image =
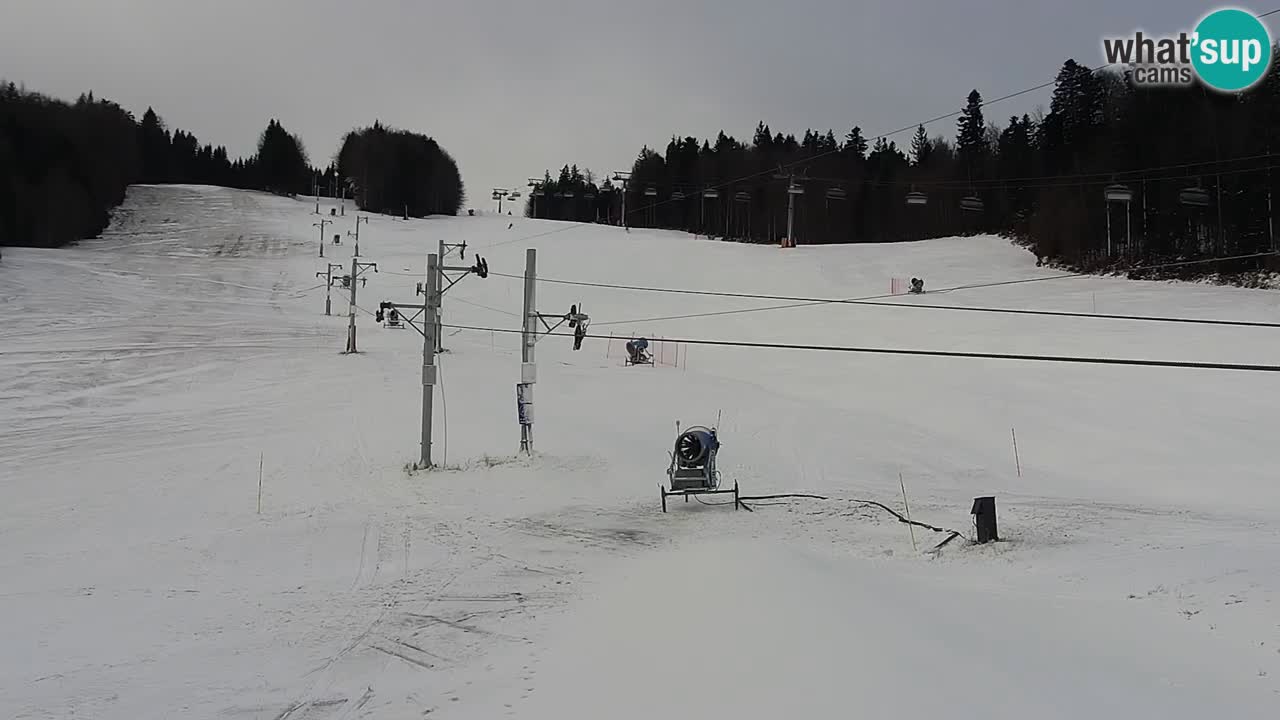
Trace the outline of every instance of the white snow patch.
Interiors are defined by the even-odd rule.
[[[1117,599],[1105,603],[1069,595],[1045,600],[1021,597],[1002,588],[979,587],[947,570],[908,571],[877,561],[843,558],[797,544],[755,540],[710,542],[656,552],[616,568],[604,589],[583,603],[548,650],[518,716],[528,718],[599,717],[640,719],[667,716],[725,718],[934,716],[1004,718],[1152,717],[1193,719],[1234,707],[1233,717],[1271,717],[1275,698],[1250,678],[1244,662],[1204,663],[1204,657],[1218,655],[1215,643],[1172,617],[1155,617]]]

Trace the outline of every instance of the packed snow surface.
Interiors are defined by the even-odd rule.
[[[788,249],[717,242],[674,233],[492,216],[404,220],[374,215],[360,230],[361,260],[379,264],[356,293],[359,354],[344,355],[349,294],[335,287],[325,316],[327,262],[351,269],[355,213],[314,215],[314,202],[217,188],[135,186],[104,236],[59,250],[5,249],[0,280],[0,718],[446,718],[859,717],[863,716],[1273,718],[1280,714],[1280,491],[1274,468],[1280,376],[1271,373],[940,358],[692,345],[680,348],[680,367],[623,367],[619,346],[630,336],[1273,364],[1280,353],[1276,330],[828,304],[739,312],[796,303],[539,283],[537,309],[558,316],[577,303],[592,320],[582,351],[564,336],[538,342],[534,457],[519,457],[514,385],[520,376],[521,272],[532,246],[542,279],[830,298],[887,295],[893,278],[924,277],[928,290],[1061,275],[1002,238]],[[1061,279],[896,297],[894,302],[1271,321],[1280,317],[1277,292],[1093,277]],[[415,302],[427,255],[443,240],[489,260],[490,278],[464,277],[444,298],[445,346],[436,401],[435,472],[409,472],[419,452],[422,340],[413,330],[382,329],[370,315],[380,301]],[[720,496],[658,506],[676,421],[719,426],[721,472],[747,495],[808,492],[832,499],[762,502],[738,512]],[[860,499],[902,509],[905,485],[912,518],[971,536],[971,499],[996,495],[1003,542],[980,546],[904,525]]]

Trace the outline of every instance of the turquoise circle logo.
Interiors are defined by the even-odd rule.
[[[1199,77],[1209,86],[1220,91],[1235,92],[1250,88],[1263,78],[1269,68],[1272,58],[1271,40],[1266,26],[1249,12],[1232,7],[1215,11],[1205,16],[1196,27],[1193,42],[1192,63]]]

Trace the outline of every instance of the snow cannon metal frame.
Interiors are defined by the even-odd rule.
[[[375,314],[375,320],[382,323],[382,327],[390,329],[405,329],[405,324],[399,310],[392,303],[386,302],[382,302]]]
[[[738,487],[736,481],[731,489],[720,489],[721,476],[716,466],[716,459],[720,445],[716,429],[703,426],[693,426],[681,431],[680,422],[676,422],[677,436],[673,449],[669,454],[670,464],[667,470],[669,488],[660,485],[663,512],[667,512],[667,497],[672,496],[684,496],[686,503],[691,495],[715,494],[733,494],[735,510],[738,506]]]
[[[639,350],[637,354],[633,354],[630,348],[631,344],[640,338],[634,338],[628,341],[624,347],[624,366],[628,367],[632,366],[645,365],[652,367],[656,367],[655,356],[648,351],[646,338],[646,347]]]

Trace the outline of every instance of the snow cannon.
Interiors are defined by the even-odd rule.
[[[682,431],[677,421],[677,437],[670,455],[670,464],[668,468],[669,488],[660,486],[663,512],[667,511],[666,498],[671,495],[683,495],[688,503],[689,495],[732,493],[736,510],[738,488],[736,482],[731,490],[720,490],[720,474],[716,467],[716,460],[720,444],[716,429],[703,426],[692,426]]]
[[[714,466],[714,454],[718,444],[714,431],[701,427],[694,427],[685,431],[678,437],[675,447],[676,460],[679,467],[685,469]]]

